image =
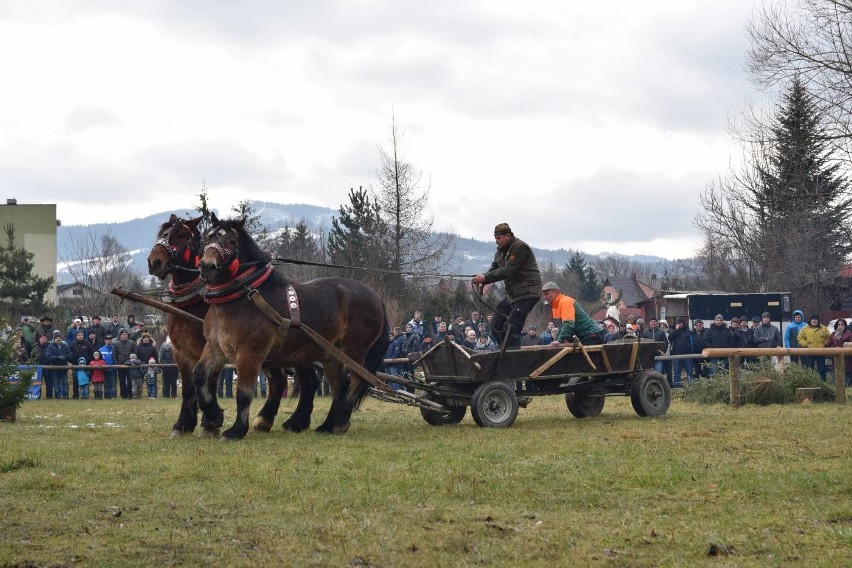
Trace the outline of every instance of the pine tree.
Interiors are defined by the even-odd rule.
[[[577,251],[572,254],[563,270],[563,276],[568,282],[574,285],[570,287],[577,289],[570,292],[577,294],[577,299],[583,302],[593,302],[598,300],[600,293],[600,287],[595,270],[586,262],[585,258],[581,252]]]
[[[852,252],[852,246],[844,222],[852,210],[852,202],[847,181],[842,177],[839,163],[832,158],[832,149],[825,140],[820,113],[813,98],[798,80],[794,80],[783,98],[772,130],[775,146],[770,155],[768,171],[762,171],[765,188],[761,199],[763,207],[760,237],[768,243],[763,259],[763,276],[771,281],[771,274],[787,274],[792,269],[799,273],[800,289],[814,309],[820,308],[819,292],[825,282],[831,280]]]
[[[381,218],[379,205],[371,200],[367,191],[360,186],[358,190],[350,189],[349,196],[349,204],[343,205],[339,208],[339,216],[332,218],[332,226],[328,239],[328,253],[332,263],[353,267],[347,275],[353,278],[365,279],[365,272],[355,267],[360,267],[368,269],[389,269],[387,249],[388,227]],[[369,280],[385,280],[381,276]]]
[[[696,224],[705,235],[704,256],[707,268],[718,277],[712,283],[724,291],[735,285],[739,291],[789,290],[796,293],[798,303],[812,312],[825,308],[823,291],[852,253],[852,245],[843,224],[852,212],[850,189],[822,126],[822,116],[814,98],[797,78],[783,96],[770,124],[763,126],[763,131],[746,138],[754,139],[749,158],[742,171],[735,171],[717,187],[712,187],[701,197],[705,211],[696,218]]]
[[[43,278],[33,273],[34,263],[34,254],[16,245],[14,224],[9,223],[3,227],[7,242],[6,246],[0,246],[0,302],[4,311],[18,315],[24,312],[35,314],[45,309],[44,298],[53,283],[53,278]]]

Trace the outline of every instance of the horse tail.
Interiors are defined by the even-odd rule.
[[[372,374],[381,369],[385,354],[389,345],[390,328],[387,316],[385,304],[382,303],[383,314],[384,320],[383,329],[380,335],[369,349],[365,358],[365,366]]]
[[[382,301],[382,306],[384,319],[383,328],[381,334],[375,341],[369,349],[365,358],[365,367],[370,373],[374,373],[382,368],[385,354],[389,345],[390,328],[384,303]],[[353,407],[355,409],[359,408],[367,394],[369,385],[364,384],[362,390],[358,395]]]

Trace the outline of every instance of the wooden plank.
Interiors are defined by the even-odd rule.
[[[607,352],[605,349],[601,349],[600,352],[602,360],[604,367],[607,372],[612,372],[612,367],[608,357]]]
[[[574,349],[571,347],[564,347],[547,361],[536,369],[531,373],[529,375],[530,378],[536,378],[542,373],[551,367],[557,362],[570,353],[573,353]]]
[[[629,365],[629,371],[633,372],[635,368],[640,343],[637,341],[632,344]]]

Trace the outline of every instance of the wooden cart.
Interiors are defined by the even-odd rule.
[[[416,390],[410,403],[419,406],[424,420],[431,425],[455,424],[463,419],[469,406],[475,423],[484,427],[509,427],[515,422],[519,406],[524,406],[535,396],[564,395],[569,412],[576,417],[591,417],[601,413],[607,395],[630,396],[633,408],[639,416],[662,416],[668,410],[671,399],[671,390],[665,377],[654,370],[654,357],[665,345],[658,342],[635,340],[624,340],[603,345],[587,346],[536,347],[500,352],[475,352],[448,341],[438,344],[427,352],[410,355],[413,364],[422,366],[424,379],[403,378],[377,373],[384,382],[395,382]],[[394,397],[378,396],[389,400]]]

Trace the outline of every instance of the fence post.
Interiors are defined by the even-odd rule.
[[[739,408],[741,405],[741,379],[739,361],[739,357],[735,356],[730,356],[728,359],[730,375],[730,405],[735,408]]]
[[[846,404],[845,381],[845,355],[835,355],[834,360],[835,390],[835,401],[840,404]]]

